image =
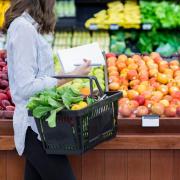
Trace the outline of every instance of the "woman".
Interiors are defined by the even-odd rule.
[[[32,117],[28,117],[26,106],[29,98],[39,91],[56,86],[60,86],[66,82],[65,80],[59,80],[52,78],[54,71],[52,55],[52,51],[50,47],[43,37],[42,35],[53,32],[55,24],[55,17],[53,11],[55,0],[13,0],[11,6],[8,10],[5,16],[5,22],[4,29],[7,33],[7,55],[9,79],[10,86],[13,102],[15,103],[16,107],[13,119],[14,133],[16,149],[20,155],[24,154],[26,158],[25,175],[25,180],[74,180],[75,178],[72,172],[70,165],[66,156],[54,155],[47,155],[43,149],[34,119]],[[82,66],[74,70],[71,74],[78,75],[87,75],[90,70],[90,61],[85,61]]]

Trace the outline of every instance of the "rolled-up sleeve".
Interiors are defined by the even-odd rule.
[[[41,91],[45,89],[53,87],[57,85],[57,79],[47,76],[40,77],[36,77],[38,69],[38,57],[37,32],[32,27],[27,24],[19,24],[19,25],[16,29],[16,33],[14,33],[11,44],[11,46],[13,53],[13,62],[14,82],[16,87],[17,93],[21,98],[27,99],[32,96],[36,93]]]

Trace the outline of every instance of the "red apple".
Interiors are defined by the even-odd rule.
[[[128,117],[132,114],[132,110],[130,109],[129,105],[125,104],[119,107],[119,111],[120,115],[124,117]]]
[[[117,56],[113,53],[106,53],[106,58],[115,57]]]
[[[165,108],[165,113],[164,111],[165,116],[170,117],[175,117],[176,115],[176,107],[172,105],[168,106],[170,107]]]
[[[148,114],[149,112],[147,107],[145,106],[139,106],[135,112],[135,113],[137,117],[141,117]]]
[[[145,101],[145,100],[144,96],[140,95],[138,96],[136,96],[134,100],[137,101],[140,106],[143,105],[144,105]]]
[[[160,116],[164,114],[164,106],[160,103],[154,103],[151,108],[152,113],[155,114],[160,115]]]

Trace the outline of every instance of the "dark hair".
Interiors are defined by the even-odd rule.
[[[54,10],[55,0],[12,0],[10,8],[7,11],[5,15],[4,31],[6,32],[10,25],[13,20],[18,17],[21,16],[22,13],[27,10],[28,12],[32,17],[39,25],[39,27],[38,31],[43,34],[45,33],[49,33],[54,31],[55,23],[55,17]]]

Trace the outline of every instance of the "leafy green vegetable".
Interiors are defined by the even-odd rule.
[[[56,116],[57,112],[58,112],[64,108],[62,107],[60,107],[56,109],[51,111],[50,116],[45,120],[47,121],[50,128],[52,128],[56,127]]]
[[[44,106],[40,105],[38,106],[34,109],[33,110],[33,116],[37,118],[41,118],[43,116],[47,114],[47,112],[51,111],[53,108],[49,106]]]
[[[88,105],[91,105],[96,102],[95,101],[93,98],[88,97],[87,100]]]
[[[79,92],[70,85],[71,86],[66,86],[59,88],[55,88],[46,90],[35,95],[34,97],[30,98],[28,105],[27,103],[27,108],[31,111],[34,117],[40,119],[44,119],[49,115],[47,119],[46,120],[48,123],[49,127],[55,127],[56,125],[56,113],[65,108],[70,109],[75,104],[80,102],[84,100],[84,99]],[[88,98],[89,103],[91,104],[94,102],[91,98],[91,102],[90,103],[90,98]]]
[[[180,5],[176,3],[172,2],[165,1],[159,2],[141,1],[140,0],[141,16],[142,16],[141,19],[143,23],[150,23],[153,25],[153,29],[162,28],[173,28],[180,27],[180,20],[179,22],[180,16]]]

